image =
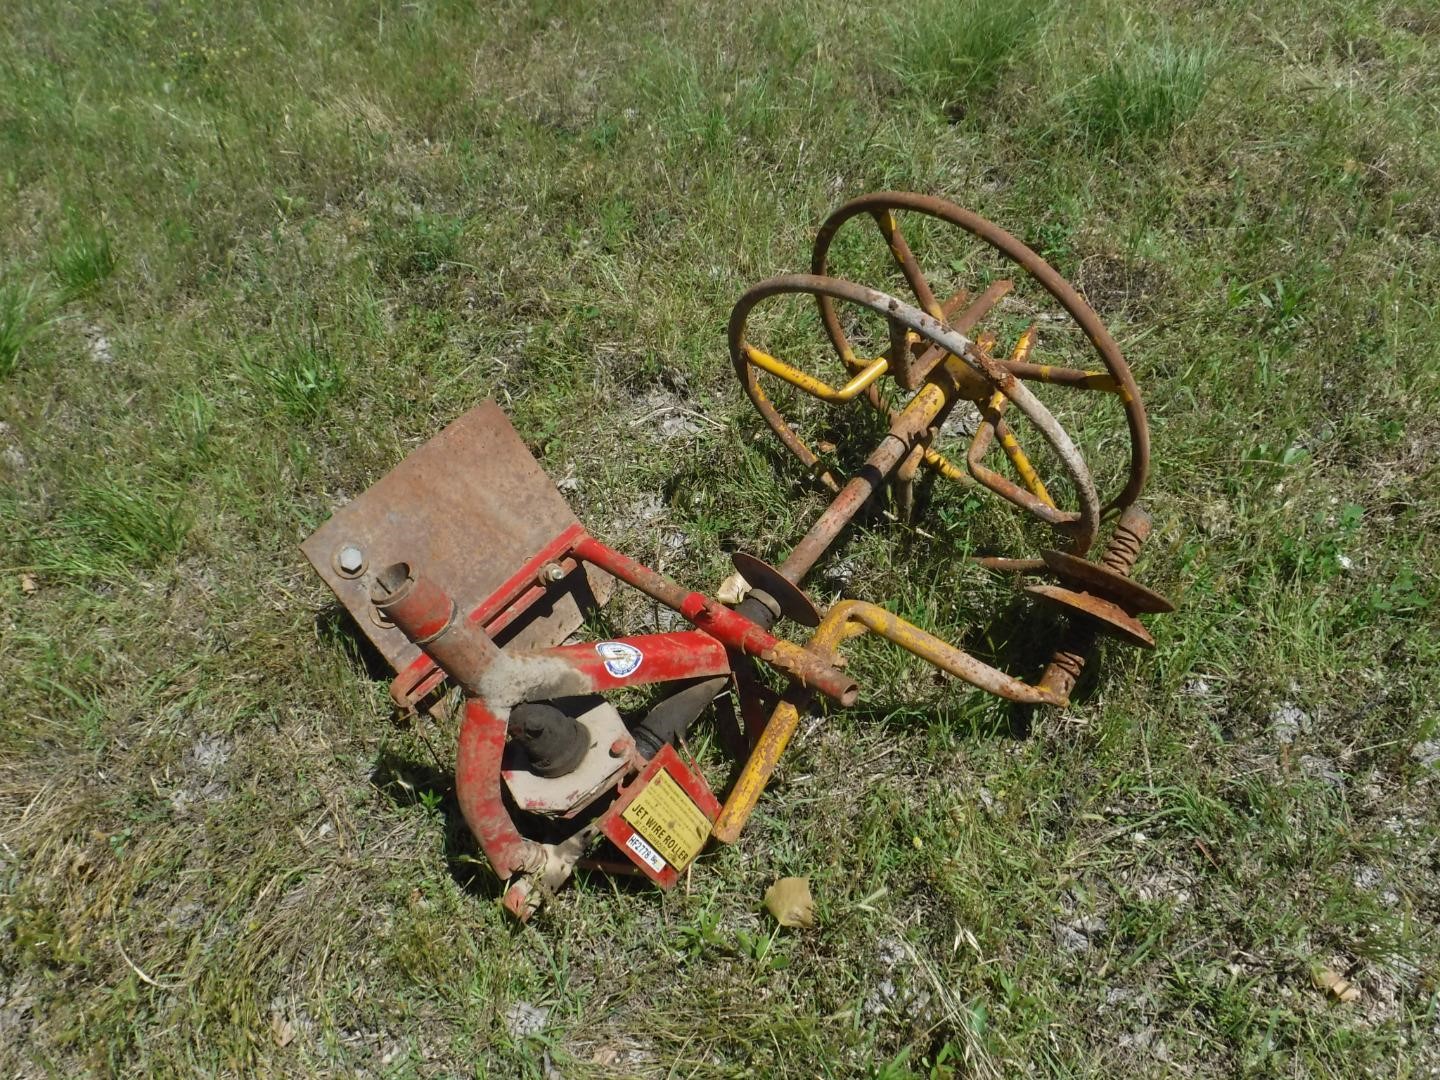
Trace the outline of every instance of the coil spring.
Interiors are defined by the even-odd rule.
[[[1128,577],[1133,569],[1150,528],[1149,519],[1143,517],[1132,521],[1128,512],[1118,523],[1101,560],[1102,564],[1112,571]]]

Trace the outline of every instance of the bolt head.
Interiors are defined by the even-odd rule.
[[[337,556],[337,564],[341,571],[348,574],[358,574],[364,566],[364,555],[359,547],[352,545],[343,546]]]

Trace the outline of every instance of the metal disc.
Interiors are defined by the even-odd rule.
[[[732,564],[751,587],[763,591],[773,597],[780,607],[782,615],[806,627],[817,627],[820,622],[820,612],[804,592],[768,564],[757,558],[741,552],[732,554]]]
[[[1109,634],[1140,648],[1153,649],[1155,644],[1149,632],[1136,619],[1108,600],[1086,593],[1051,585],[1029,585],[1024,590],[1063,608],[1067,613],[1080,615],[1090,620],[1097,630]]]
[[[1062,581],[1082,591],[1100,595],[1132,613],[1169,613],[1175,610],[1174,604],[1165,597],[1102,565],[1053,549],[1043,549],[1041,555],[1045,564],[1054,575]]]

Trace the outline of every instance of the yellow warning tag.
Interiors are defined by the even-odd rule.
[[[712,823],[666,770],[661,769],[624,811],[622,817],[667,860],[679,871],[684,869],[701,851],[709,835]]]

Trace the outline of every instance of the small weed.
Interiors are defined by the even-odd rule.
[[[137,569],[150,567],[181,550],[192,522],[180,485],[164,480],[138,481],[112,474],[82,482],[74,491],[66,508],[59,517],[59,535],[41,542],[38,562],[48,570],[66,576],[80,578],[117,578]]]
[[[778,925],[772,934],[754,933],[744,930],[737,930],[735,936],[737,953],[750,960],[758,971],[775,971],[787,969],[790,964],[790,958],[786,953],[776,947],[776,940],[779,930]]]
[[[379,248],[378,259],[381,269],[390,275],[399,278],[432,274],[456,260],[465,224],[461,218],[418,211],[399,226],[385,224],[377,228],[374,235]]]
[[[1386,583],[1372,592],[1369,601],[1370,613],[1372,617],[1388,614],[1412,617],[1418,616],[1430,606],[1432,597],[1427,595],[1426,586],[1412,567],[1404,566]]]
[[[1303,285],[1297,288],[1293,285],[1288,287],[1283,279],[1277,279],[1273,293],[1261,293],[1259,299],[1266,312],[1266,321],[1274,333],[1281,334],[1293,333],[1304,319],[1303,313],[1308,291]]]
[[[346,384],[344,369],[326,345],[313,337],[309,340],[291,340],[271,353],[258,355],[242,350],[240,366],[247,378],[257,387],[267,392],[293,417],[312,418],[320,414],[326,405]]]
[[[965,99],[982,98],[995,88],[1014,57],[1043,29],[1055,8],[1049,2],[1001,4],[979,0],[964,0],[959,4],[930,1],[901,21],[890,21],[893,54],[891,62],[896,75],[914,93],[937,104],[946,113],[957,118],[966,112]]]
[[[6,377],[18,367],[24,347],[44,325],[46,320],[36,317],[34,312],[36,289],[33,283],[23,288],[17,282],[6,282],[0,285],[0,378]]]
[[[1083,86],[1074,97],[1071,113],[1073,127],[1081,139],[1092,145],[1113,148],[1165,141],[1198,111],[1214,76],[1217,56],[1209,48],[1186,46],[1167,40],[1149,48],[1129,50],[1111,60],[1105,69]]]
[[[72,220],[63,243],[51,253],[51,267],[67,299],[77,297],[91,291],[110,276],[116,265],[116,258],[108,234],[103,225],[91,226]]]
[[[108,843],[116,859],[123,858],[134,834],[134,827],[126,827],[118,833],[108,836]]]
[[[913,1049],[907,1048],[888,1062],[876,1066],[870,1074],[873,1080],[949,1080],[962,1074],[958,1063],[964,1053],[951,1043],[944,1043],[932,1059],[928,1057],[912,1065]]]
[[[677,928],[678,945],[687,959],[694,960],[701,958],[709,951],[724,948],[726,943],[724,935],[720,931],[721,914],[711,907],[706,907],[696,914],[694,921]]]
[[[216,416],[215,407],[202,391],[193,387],[180,392],[170,406],[170,421],[181,448],[187,455],[204,460],[210,456],[210,439]]]

